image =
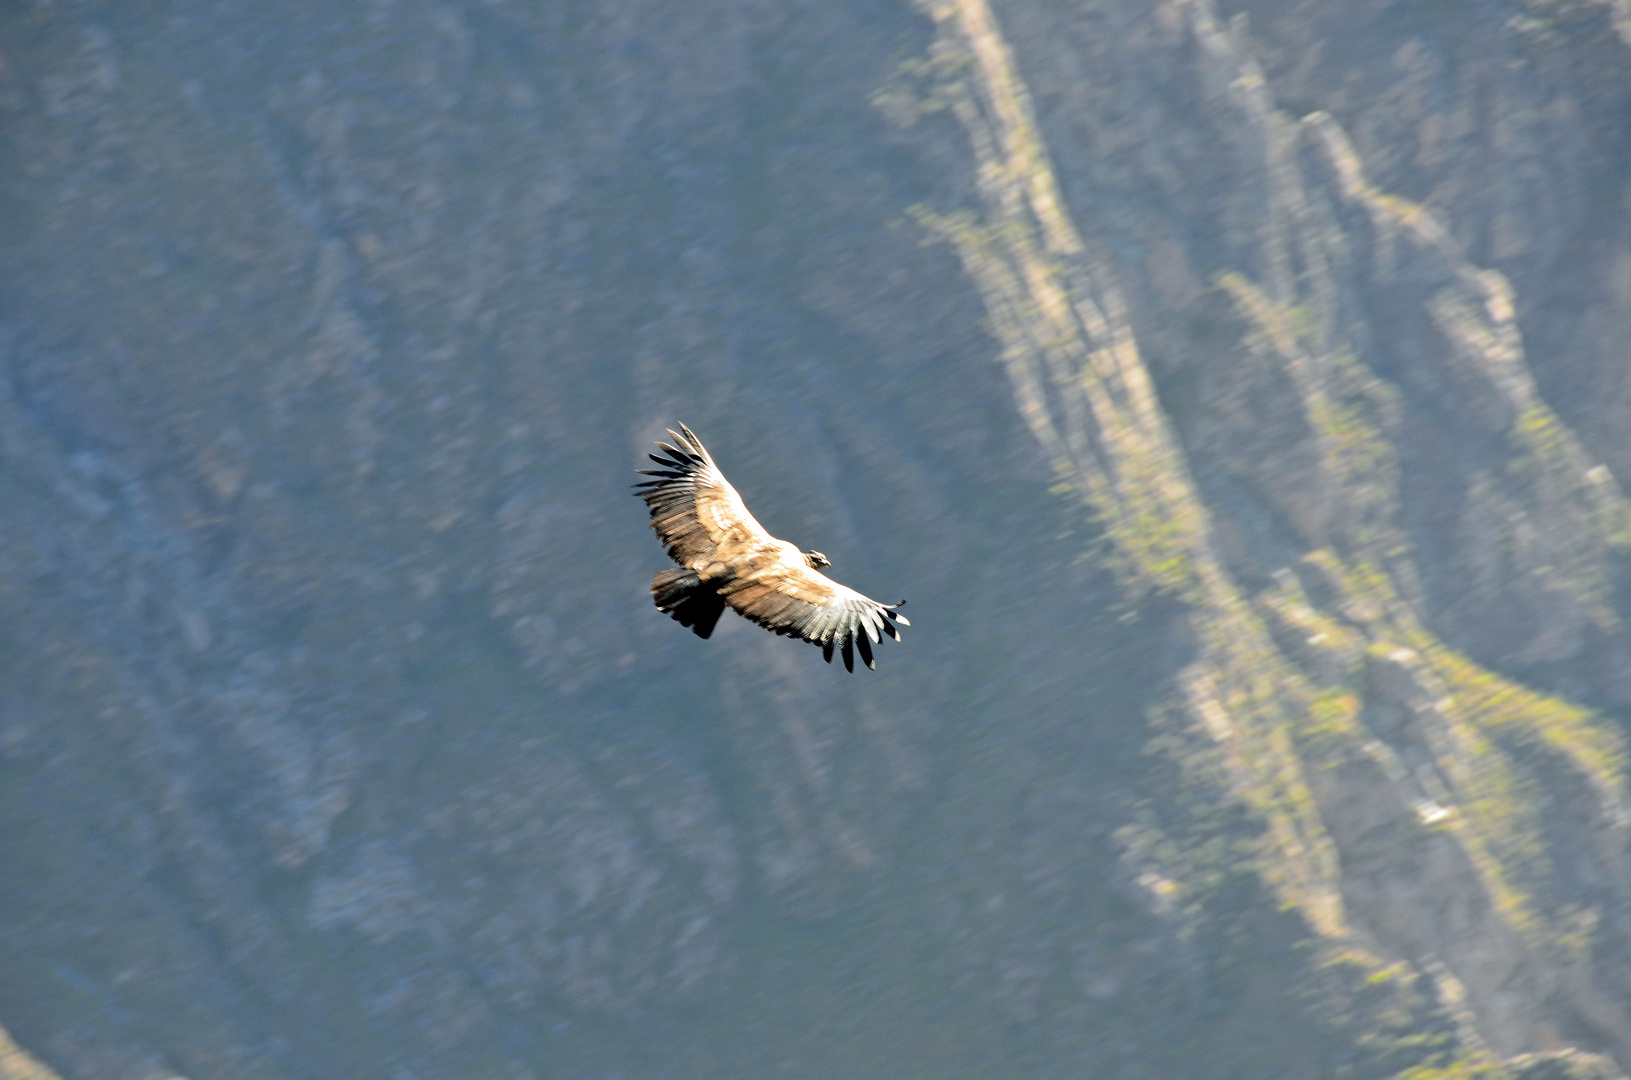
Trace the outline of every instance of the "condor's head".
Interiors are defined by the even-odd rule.
[[[811,568],[819,569],[832,565],[825,555],[819,551],[809,550],[801,553],[807,563]]]

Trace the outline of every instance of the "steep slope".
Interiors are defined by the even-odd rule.
[[[0,200],[0,924],[0,1021],[62,1076],[1395,1076],[1613,1076],[1631,1062],[1624,712],[1631,704],[1623,381],[1615,238],[1623,232],[1625,49],[1606,8],[1520,6],[1496,22],[1452,6],[1424,22],[1366,5],[1262,5],[1229,22],[1208,2],[926,0],[921,4],[191,3],[42,3],[0,15]],[[624,485],[649,440],[678,418],[694,426],[773,532],[829,553],[841,581],[912,602],[913,632],[856,679],[733,619],[702,644],[652,612],[644,586],[662,559]],[[1489,51],[1532,58],[1537,73],[1504,74]],[[1371,78],[1376,55],[1430,78]]]
[[[983,290],[1023,414],[1061,477],[1104,522],[1136,581],[1175,590],[1190,603],[1200,642],[1198,658],[1180,677],[1195,724],[1216,738],[1243,795],[1267,818],[1268,877],[1324,934],[1343,939],[1351,928],[1382,953],[1439,965],[1458,985],[1486,1040],[1503,1055],[1544,1047],[1559,1024],[1613,1042],[1624,1027],[1617,961],[1593,969],[1576,936],[1590,925],[1603,958],[1621,956],[1626,807],[1615,731],[1462,661],[1432,634],[1435,628],[1519,669],[1574,657],[1588,646],[1615,658],[1627,647],[1610,589],[1628,541],[1625,499],[1538,397],[1526,370],[1508,283],[1472,265],[1428,212],[1373,188],[1337,123],[1319,112],[1296,124],[1278,111],[1239,31],[1225,30],[1203,5],[1173,6],[1139,51],[1119,36],[1104,68],[1140,86],[1125,97],[1168,104],[1172,114],[1147,118],[1135,171],[1149,195],[1083,211],[1120,235],[1145,225],[1134,250],[1155,261],[1135,315],[1109,261],[1074,231],[1011,52],[983,4],[938,7],[940,70],[956,73],[924,98],[959,115],[981,160],[983,217],[934,216]],[[1211,218],[1248,227],[1187,236],[1166,209],[1183,201],[1191,174],[1158,166],[1189,144],[1215,147],[1223,168],[1249,180],[1226,191]],[[1165,392],[1195,476],[1179,463],[1135,344],[1137,323],[1184,325],[1190,334],[1151,332],[1166,369]],[[1020,23],[1080,59],[1111,47],[1088,19],[1048,22],[1046,7],[1026,7]],[[1539,840],[1546,834],[1592,836],[1599,902],[1583,915],[1575,859]],[[1198,63],[1169,75],[1159,53],[1168,41],[1190,46]],[[1540,784],[1561,786],[1544,807],[1525,805]],[[1618,679],[1612,661],[1597,671],[1608,693]]]

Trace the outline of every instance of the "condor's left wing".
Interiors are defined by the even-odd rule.
[[[657,478],[634,486],[650,510],[652,527],[676,564],[696,570],[717,560],[729,562],[744,553],[772,547],[777,543],[756,521],[696,436],[682,423],[680,432],[668,431],[674,443],[657,443],[662,455],[649,455],[662,469],[637,471]]]

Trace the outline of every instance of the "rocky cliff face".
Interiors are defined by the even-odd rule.
[[[62,1077],[1070,1076],[1615,1077],[1631,1065],[1631,832],[1623,742],[1631,695],[1631,397],[1619,346],[1631,338],[1628,16],[1592,2],[1433,5],[925,0],[915,4],[395,2],[113,4],[40,0],[1,14],[0,480],[0,1024]],[[841,581],[912,608],[908,639],[855,678],[732,618],[702,644],[651,611],[645,585],[663,560],[625,486],[650,440],[678,418],[694,426],[772,532],[827,552]],[[0,1077],[44,1068],[0,1048]]]

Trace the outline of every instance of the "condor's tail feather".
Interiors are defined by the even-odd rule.
[[[724,608],[724,600],[714,588],[703,585],[694,570],[681,568],[662,571],[653,576],[652,590],[655,606],[703,639],[709,638]]]

